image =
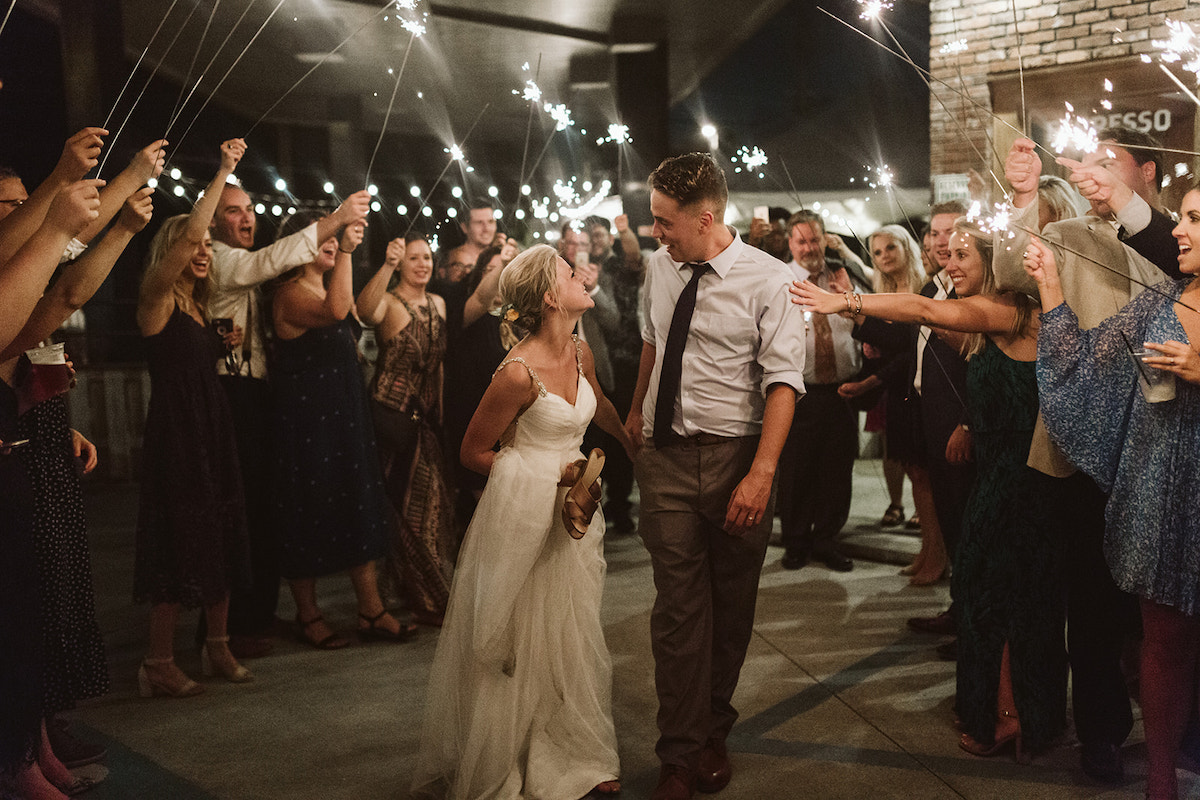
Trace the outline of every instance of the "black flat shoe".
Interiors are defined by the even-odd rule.
[[[836,551],[831,551],[826,553],[813,556],[823,562],[830,570],[838,572],[848,572],[853,570],[853,561],[848,557]]]

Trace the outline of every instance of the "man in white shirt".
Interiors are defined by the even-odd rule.
[[[731,702],[752,630],[759,576],[771,527],[771,498],[776,468],[803,382],[803,322],[799,308],[788,301],[790,274],[781,262],[745,244],[723,222],[727,196],[724,174],[709,154],[693,153],[665,160],[650,176],[653,233],[663,246],[649,259],[644,290],[645,319],[638,381],[626,427],[640,451],[635,467],[641,494],[640,532],[651,556],[657,593],[651,619],[660,736],[655,749],[663,765],[652,800],[687,800],[696,791],[720,791],[733,774],[724,743],[738,715]]]
[[[835,539],[849,517],[852,489],[853,467],[858,449],[858,414],[838,392],[841,384],[855,379],[861,368],[861,347],[853,338],[854,320],[835,315],[806,315],[805,397],[799,402],[780,464],[779,500],[784,554],[781,565],[786,569],[800,569],[810,557],[822,561],[832,570],[843,572],[851,570],[854,563],[837,549]],[[788,220],[788,245],[793,258],[788,266],[796,280],[809,281],[831,292],[847,292],[854,288],[842,262],[827,261],[825,229],[821,216],[810,211],[799,211]]]
[[[371,196],[364,190],[351,195],[332,213],[298,232],[251,253],[257,225],[251,197],[239,187],[228,183],[224,188],[212,223],[213,255],[210,271],[212,290],[208,310],[211,319],[229,318],[244,330],[243,351],[228,362],[239,371],[231,375],[224,361],[218,366],[231,406],[237,436],[250,542],[250,585],[233,587],[229,615],[230,648],[238,659],[265,655],[271,651],[270,631],[274,623],[279,583],[278,550],[269,497],[270,429],[264,315],[270,311],[261,305],[260,285],[294,267],[311,262],[320,244],[350,223],[366,218]]]

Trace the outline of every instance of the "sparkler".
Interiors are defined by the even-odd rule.
[[[214,87],[175,145],[177,153],[181,144],[209,103],[243,57],[282,6],[286,0],[278,0],[273,9]]]
[[[6,25],[9,18],[16,4],[16,0],[12,0],[2,22],[0,22],[0,34],[2,34],[3,30]]]
[[[571,117],[571,110],[564,104],[552,104],[548,102],[544,104],[543,109],[556,122],[555,131],[562,131],[575,125],[574,121]]]
[[[341,48],[382,14],[392,8],[394,3],[398,5],[402,0],[389,0],[370,18],[346,37],[305,73],[288,89],[255,121],[241,138],[246,139],[255,128],[293,91],[316,70],[336,54]],[[404,0],[404,2],[412,2],[412,0]],[[401,7],[407,8],[410,6],[406,5]]]
[[[465,162],[465,156],[461,145],[452,143],[449,148],[444,148],[444,152],[448,153],[450,157],[445,166],[429,190],[421,200],[419,205],[423,209],[428,210],[428,201],[444,177],[450,166],[457,162],[461,163]],[[473,133],[484,114],[490,106],[488,102],[480,110],[462,142],[464,145]],[[409,234],[416,222],[416,216],[414,215],[404,233],[405,237]],[[429,216],[428,211],[423,211],[424,215]],[[418,193],[414,186],[414,196]]]
[[[1012,0],[1011,5],[1014,27],[1014,35],[1016,39],[1016,48],[1019,72],[1019,78],[1021,94],[1021,127],[1026,137],[1029,133],[1028,119],[1026,112],[1025,87],[1023,73],[1023,60],[1021,52],[1021,35],[1018,26],[1018,18],[1017,13],[1016,0]]]
[[[526,166],[533,119],[537,105],[541,98],[541,90],[536,81],[540,73],[541,54],[539,54],[536,70],[532,79],[527,79],[524,86],[524,92],[521,96],[530,103],[521,162],[518,184],[524,186],[526,179]],[[530,64],[526,61],[522,66],[522,72],[530,72]],[[514,89],[513,94],[519,94]]]
[[[991,160],[985,158],[962,124],[955,117],[935,90],[932,83],[932,73],[918,66],[883,19],[876,17],[880,25],[898,49],[899,53],[890,49],[869,35],[840,19],[818,5],[817,9],[841,24],[902,59],[917,71],[929,90],[931,97],[936,101],[958,129],[959,133],[975,152],[981,164],[992,164]],[[988,171],[998,187],[1003,188],[1004,184],[989,166]],[[994,152],[994,145],[989,137],[988,142],[997,163],[1001,161],[999,154]],[[943,81],[937,81],[959,95],[959,93]],[[970,100],[969,95],[961,95]],[[991,111],[986,111],[991,117]]]
[[[890,10],[894,7],[892,0],[858,0],[859,4],[862,8],[860,15],[860,19],[867,20],[878,20],[883,11]]]
[[[730,158],[732,162],[740,165],[735,167],[734,172],[739,173],[744,171],[748,173],[757,172],[759,178],[765,177],[765,173],[760,169],[768,163],[768,158],[764,151],[757,146],[749,147],[743,146],[737,152],[736,156]]]
[[[154,33],[139,57],[126,80],[106,118],[101,127],[107,129],[113,115],[138,68],[176,5],[179,0],[173,0],[163,18],[158,25]],[[12,0],[14,4],[10,5],[9,15],[15,5],[16,0]],[[1,32],[4,25],[0,25]],[[7,14],[4,21],[7,22]]]
[[[385,134],[391,116],[399,86],[409,59],[414,41],[425,33],[425,26],[419,22],[413,22],[409,20],[402,20],[401,25],[410,32],[410,36],[400,68],[397,72],[396,78],[383,123],[366,170],[365,183],[368,183],[375,159]]]
[[[116,132],[112,137],[97,169],[97,178],[102,173],[108,157],[112,152],[116,143],[133,113],[165,59],[182,33],[195,10],[193,7],[159,58],[154,68],[148,76],[139,93],[131,105]],[[103,127],[107,129],[107,124]],[[114,112],[116,107],[114,103]]]
[[[1150,44],[1162,51],[1160,57],[1166,63],[1180,63],[1183,69],[1193,73],[1200,81],[1200,37],[1188,23],[1180,21],[1174,21],[1168,18],[1164,21],[1168,31],[1168,38],[1164,40],[1152,40]]]
[[[1075,113],[1074,107],[1068,101],[1065,105],[1066,112],[1051,141],[1051,147],[1055,152],[1060,154],[1068,148],[1085,153],[1094,153],[1099,147],[1098,132],[1088,119]]]
[[[180,87],[180,91],[168,123],[168,132],[176,120],[178,115],[182,108],[191,97],[191,93],[188,93],[188,100],[183,99],[187,85],[190,81],[199,55],[220,5],[220,0],[215,0],[212,10],[197,44],[187,71],[186,76]],[[203,77],[203,73],[195,85],[198,86]]]
[[[607,126],[607,136],[597,138],[596,145],[602,145],[608,143],[614,143],[619,144],[632,143],[632,138],[629,134],[628,126],[617,123],[612,123]]]

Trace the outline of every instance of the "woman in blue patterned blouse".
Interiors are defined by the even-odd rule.
[[[1172,231],[1179,244],[1179,265],[1186,278],[1150,287],[1097,328],[1081,332],[1074,312],[1064,303],[1053,250],[1034,238],[1025,255],[1025,269],[1038,283],[1043,311],[1038,353],[1038,374],[1043,414],[1049,433],[1067,456],[1111,494],[1106,510],[1105,553],[1117,585],[1140,598],[1144,632],[1141,660],[1141,698],[1149,762],[1147,798],[1176,798],[1175,757],[1196,697],[1200,656],[1200,516],[1196,512],[1200,464],[1200,354],[1194,349],[1200,338],[1200,283],[1192,278],[1200,272],[1200,191],[1191,191],[1183,198],[1180,224]],[[1154,402],[1139,388],[1139,370],[1164,370],[1175,377],[1174,399]],[[1143,347],[1154,354],[1135,365],[1131,350]]]

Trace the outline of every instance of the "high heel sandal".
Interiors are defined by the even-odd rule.
[[[594,447],[586,461],[580,460],[569,465],[558,486],[570,485],[563,500],[562,521],[567,532],[573,539],[581,539],[586,533],[601,500],[601,489],[599,477],[605,463],[605,453],[600,449]]]
[[[905,520],[905,513],[902,505],[894,504],[890,504],[884,514],[880,521],[880,526],[885,528],[892,527],[902,524]]]
[[[399,629],[395,632],[378,624],[387,613],[386,608],[373,617],[369,617],[361,612],[358,615],[359,619],[367,623],[367,626],[358,626],[357,632],[362,641],[381,641],[397,643],[402,643],[410,640],[416,635],[418,628],[415,624],[405,625],[400,625]]]
[[[977,741],[967,733],[961,734],[959,743],[961,748],[967,752],[979,757],[992,757],[1004,750],[1011,741],[1014,746],[1015,760],[1020,764],[1027,765],[1031,763],[1031,758],[1028,752],[1023,750],[1021,731],[1019,721],[1012,713],[1005,711],[997,725],[997,734],[992,745],[985,745]],[[998,733],[1003,723],[1009,720],[1013,722],[1006,733]]]
[[[332,650],[341,649],[349,646],[350,642],[347,638],[335,632],[331,632],[328,636],[318,640],[312,638],[307,635],[308,628],[324,621],[323,616],[319,614],[308,621],[304,621],[298,612],[295,621],[298,629],[297,634],[300,641],[316,649],[323,650]]]
[[[180,698],[193,696],[203,693],[204,689],[180,670],[174,667],[174,657],[166,658],[145,658],[139,668],[137,677],[139,686],[139,693],[142,698],[149,698],[155,696],[164,696]],[[173,681],[165,680],[160,677],[154,677],[157,672],[151,668],[170,665],[179,676]]]
[[[220,658],[215,664],[211,656],[211,645],[216,644],[225,645],[225,649],[228,654],[229,635],[221,637],[208,637],[201,649],[201,666],[202,674],[206,677],[213,677],[218,670],[226,680],[233,683],[243,683],[253,681],[254,677],[250,671],[242,665],[229,653],[228,661]]]

